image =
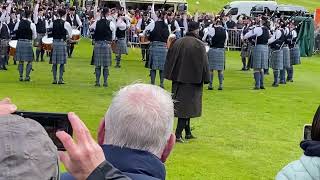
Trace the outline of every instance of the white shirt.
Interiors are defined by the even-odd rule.
[[[179,32],[181,31],[180,27],[177,21],[175,19],[174,21],[174,25],[176,29],[175,28],[175,32]],[[173,32],[171,32],[171,23],[168,24],[170,32],[171,33],[175,33]]]
[[[72,27],[69,22],[66,21],[65,18],[58,18],[57,16],[57,19],[61,19],[65,21],[64,25],[64,29],[67,31],[67,35],[70,39],[72,36]],[[48,28],[52,28],[53,26],[53,22],[49,24],[48,27]]]
[[[82,23],[78,15],[79,14],[75,14],[75,16],[74,18],[74,16],[74,15],[69,15],[70,18],[72,23],[73,23],[74,19],[75,17],[79,27],[81,27],[82,27]],[[73,27],[78,28],[78,27],[76,27],[72,24]]]
[[[115,40],[116,38],[116,26],[114,22],[109,20],[110,22],[109,27],[112,32],[112,40]],[[96,29],[96,25],[97,21],[96,21],[91,25],[90,24],[89,29],[95,30]],[[107,20],[109,19],[107,18],[106,18]]]
[[[205,29],[207,30],[204,30],[204,37],[203,35],[202,41],[205,41],[206,40],[208,35],[212,37],[216,36],[215,35],[215,30],[212,26],[211,24],[210,26]],[[228,41],[228,32],[226,30],[226,32],[225,46],[227,45]],[[220,25],[216,25],[218,26],[214,26],[217,27],[224,27]]]
[[[39,19],[44,20],[45,20],[45,28],[47,29],[49,25],[48,22],[44,16],[39,17],[38,15],[39,5],[40,4],[36,4],[34,8],[34,12],[33,17],[34,24],[37,24]]]
[[[23,20],[28,20],[30,23],[30,27],[32,31],[32,38],[33,40],[37,38],[37,33],[35,24],[30,20],[32,19],[29,19],[23,18]],[[20,22],[19,20],[15,25],[14,30],[14,31],[18,30]]]
[[[262,27],[258,26],[259,27],[256,27],[248,32],[249,33],[246,33],[244,37],[243,38],[243,39],[247,39],[253,36],[259,37],[260,36],[263,34],[263,30]]]
[[[124,30],[125,30],[131,26],[129,25],[131,25],[129,20],[121,17],[118,17],[117,21],[116,22],[116,28],[118,28],[123,31]]]
[[[273,34],[271,38],[268,40],[268,44],[270,44],[281,38],[282,34],[281,30],[277,29]]]
[[[145,29],[143,32],[143,33],[145,36],[147,32],[152,32],[153,31],[155,27],[155,22],[157,21],[152,21]],[[169,25],[168,27],[168,31],[170,32]]]
[[[141,27],[143,19],[142,18],[138,20],[136,27],[138,30],[142,30]],[[152,19],[150,19],[150,23],[153,22],[155,21]],[[147,21],[148,21],[148,20],[147,19]]]

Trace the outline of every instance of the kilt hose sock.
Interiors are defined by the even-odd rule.
[[[265,73],[262,69],[262,71],[260,71],[260,87],[264,87],[264,77]]]
[[[222,88],[223,86],[224,75],[222,70],[218,70],[218,74],[219,84],[219,88]]]
[[[155,85],[156,71],[157,70],[150,70],[150,74],[151,82],[152,85]]]
[[[100,81],[101,71],[101,66],[96,66],[95,69],[96,81],[96,85],[100,85]]]
[[[55,83],[57,80],[57,71],[58,67],[57,67],[58,65],[57,64],[53,64],[52,67],[53,79]],[[60,64],[59,73],[59,81],[62,82],[63,80],[64,68],[64,64]]]
[[[146,54],[146,49],[145,48],[141,48],[142,58],[144,60],[145,60]]]
[[[108,86],[108,81],[107,83],[109,72],[109,70],[107,66],[104,66],[103,69],[104,84],[104,86]]]
[[[260,89],[261,75],[260,69],[259,71],[255,70],[254,75],[255,83],[255,87],[256,89]]]
[[[69,44],[67,47],[67,52],[69,57],[71,57],[74,49],[74,44]]]
[[[276,86],[280,85],[279,84],[279,70],[277,69],[273,69],[274,81],[273,85]]]
[[[28,62],[26,66],[26,78],[27,80],[30,79],[30,74],[32,70],[32,62]]]
[[[122,54],[116,54],[116,67],[120,67],[121,55]]]
[[[208,73],[210,73],[210,79],[208,80],[210,80],[209,84],[209,88],[213,88],[213,78],[214,74],[212,70]]]
[[[243,67],[242,69],[246,69],[247,67],[246,62],[246,58],[244,57],[242,57],[242,61]]]
[[[63,75],[65,71],[64,66],[64,64],[60,64],[59,73],[60,71],[59,76],[59,82],[62,82],[63,80]]]
[[[20,79],[23,78],[24,64],[23,62],[19,62],[18,68]]]
[[[36,51],[36,61],[38,62],[39,61],[39,57],[41,57],[41,61],[44,61],[43,56],[44,58],[44,50],[40,48],[41,49],[37,48]]]
[[[286,69],[287,73],[287,81],[292,81],[293,79],[293,70],[294,72],[293,67],[292,65],[291,67]]]
[[[281,71],[280,69],[280,83],[285,84],[286,82],[286,69],[282,69]]]
[[[164,78],[163,71],[161,70],[159,70],[160,83],[160,87],[164,88]]]

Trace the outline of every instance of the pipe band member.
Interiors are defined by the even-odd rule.
[[[289,30],[290,30],[288,38],[289,39],[290,57],[290,65],[292,65],[288,68],[287,69],[287,81],[289,82],[293,82],[294,67],[292,66],[301,64],[300,55],[300,49],[298,43],[298,35],[296,29],[295,22],[293,21],[292,20],[289,24]]]
[[[35,6],[34,10],[33,19],[36,26],[37,32],[37,37],[34,43],[34,46],[37,47],[36,52],[36,62],[40,61],[39,60],[40,54],[41,56],[41,61],[44,61],[44,51],[42,43],[42,39],[46,34],[46,33],[48,26],[48,22],[45,16],[44,15],[44,10],[41,8],[39,8],[39,4],[38,2]]]
[[[82,27],[82,23],[78,15],[78,14],[75,13],[75,7],[70,7],[69,9],[69,13],[67,14],[66,21],[71,25],[72,29],[76,30]],[[68,42],[67,50],[68,52],[68,57],[71,58],[73,53],[74,47],[74,46],[76,43],[77,42],[69,41]]]
[[[139,33],[143,32],[148,25],[152,22],[154,21],[150,18],[150,17],[148,12],[144,12],[143,14],[143,18],[139,19],[139,20],[136,26],[138,33]],[[140,43],[141,45],[141,51],[142,57],[142,61],[144,61],[148,60],[149,54],[149,45],[151,44],[147,43]]]

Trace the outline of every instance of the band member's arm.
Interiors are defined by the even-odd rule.
[[[188,33],[188,25],[187,16],[185,13],[183,16],[183,21],[184,31],[184,35],[187,31]]]
[[[145,36],[147,32],[149,32],[153,31],[153,30],[155,26],[155,22],[154,21],[152,22],[147,26],[143,32],[143,33]]]
[[[141,19],[139,19],[136,25],[136,30],[137,28],[138,32],[142,32],[141,31],[142,17]]]
[[[281,36],[281,31],[280,30],[276,30],[272,36],[268,41],[268,44],[270,44],[274,42],[280,38]]]
[[[227,47],[229,38],[228,33],[228,31],[226,31],[226,36],[225,43],[225,47]]]
[[[17,31],[20,23],[20,21],[17,21],[16,25],[15,23],[14,31]]]
[[[263,31],[261,27],[257,27],[247,33],[245,34],[244,39],[247,39],[253,36],[257,36],[258,37],[262,35],[263,33]]]
[[[33,40],[37,38],[37,34],[36,27],[34,23],[32,23],[31,22],[30,27],[32,31],[32,38]]]
[[[197,10],[194,17],[194,21],[197,22],[198,22],[199,16],[199,14]]]
[[[64,28],[66,29],[68,37],[71,38],[72,36],[72,27],[69,22],[65,22],[64,24]]]
[[[174,24],[176,29],[175,30],[174,32],[180,32],[181,30],[179,25],[177,21],[175,20]]]
[[[115,40],[116,38],[116,26],[111,20],[110,25],[110,29],[112,32],[112,40]]]
[[[96,25],[97,21],[93,22],[89,27],[89,29],[91,29],[95,30],[96,29]]]
[[[241,37],[240,35],[241,40],[244,40],[244,35],[243,34],[245,27],[243,27],[241,31]]]
[[[77,13],[75,16],[75,17],[78,24],[78,26],[82,27],[82,23]]]
[[[153,3],[151,7],[151,18],[155,21],[159,20],[158,19],[157,15],[156,15],[154,7],[156,5]]]
[[[36,25],[38,22],[38,15],[39,3],[37,3],[34,8],[33,16],[33,20]]]
[[[215,36],[215,29],[210,27],[209,26],[204,34],[203,39],[202,37],[202,41],[204,41],[205,42],[207,38],[208,35],[212,36],[211,37]]]

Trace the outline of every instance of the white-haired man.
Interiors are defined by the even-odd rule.
[[[172,131],[174,116],[174,107],[171,95],[159,87],[145,84],[135,84],[124,87],[120,90],[113,99],[111,104],[100,126],[98,134],[98,140],[104,152],[106,160],[128,177],[132,179],[146,180],[155,179],[160,179],[164,180],[166,175],[164,163],[169,155],[175,143],[175,136]],[[61,177],[64,179],[74,179],[67,174]],[[90,177],[94,179],[103,179],[102,176]]]

